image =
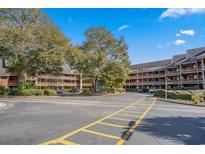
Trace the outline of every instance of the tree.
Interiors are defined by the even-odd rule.
[[[86,40],[82,45],[82,49],[84,54],[86,55],[84,60],[85,70],[84,68],[84,73],[91,78],[93,82],[93,86],[96,92],[96,82],[101,82],[104,86],[115,87],[122,87],[128,75],[129,67],[129,60],[127,52],[128,47],[125,42],[123,36],[119,39],[115,38],[111,32],[101,27],[96,27],[88,29],[85,33],[86,39]]]
[[[35,75],[41,73],[56,73],[61,71],[61,66],[65,60],[63,58],[66,50],[68,50],[71,45],[68,40],[52,22],[48,16],[40,9],[0,9],[0,31],[1,29],[0,38],[0,47],[4,50],[1,50],[1,55],[5,58],[9,65],[5,68],[7,72],[17,74],[19,77],[19,85],[25,81],[25,75]]]

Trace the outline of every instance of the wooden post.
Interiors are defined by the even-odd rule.
[[[202,81],[203,85],[203,89],[205,89],[205,78],[204,74],[205,76],[204,71],[204,61],[203,57],[201,61],[202,63],[202,75],[203,83]]]

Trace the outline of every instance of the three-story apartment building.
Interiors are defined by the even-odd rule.
[[[90,80],[84,77],[83,77],[82,82],[81,84],[80,75],[80,74],[75,71],[71,70],[68,65],[64,65],[62,66],[63,70],[61,73],[56,75],[52,74],[39,74],[36,76],[26,76],[26,80],[28,81],[32,81],[35,85],[36,87],[44,89],[47,88],[54,88],[52,89],[61,88],[72,88],[76,87],[89,88],[93,85],[92,84]],[[17,87],[18,83],[18,76],[14,74],[8,73],[7,73],[5,68],[6,66],[5,61],[1,59],[0,60],[0,85],[6,87],[4,88],[8,88]]]
[[[204,74],[205,68],[204,70],[205,62],[205,48],[198,48],[194,49],[186,50],[186,54],[176,55],[175,55],[170,59],[146,63],[141,64],[131,65],[131,69],[130,71],[128,81],[127,79],[125,88],[129,89],[130,88],[138,89],[139,88],[147,89],[154,88],[162,88],[169,87],[167,88],[182,87],[194,87],[202,89],[202,88],[205,89],[205,78]]]

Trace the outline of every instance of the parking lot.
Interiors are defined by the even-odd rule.
[[[68,97],[22,98],[0,99],[0,101],[8,105],[0,108],[0,144],[47,144],[51,145],[62,144],[70,145],[75,144],[84,144],[88,145],[104,144],[108,145],[119,144],[186,144],[205,144],[205,108],[185,105],[175,104],[159,101],[148,95],[133,93],[128,93],[121,95],[100,96]]]

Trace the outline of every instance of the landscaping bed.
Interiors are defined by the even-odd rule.
[[[167,90],[167,99],[180,101],[184,103],[186,103],[186,102],[190,104],[201,104],[205,103],[205,90]],[[164,98],[165,98],[165,91],[164,89],[160,89],[156,91],[155,90],[154,95],[155,97]]]

